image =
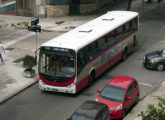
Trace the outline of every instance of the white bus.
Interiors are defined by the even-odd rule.
[[[138,22],[138,18],[139,14],[137,12],[125,11],[111,11],[85,24],[74,29],[51,40],[45,43],[40,47],[39,63],[39,85],[40,89],[46,91],[50,91],[70,93],[74,94],[78,92],[88,85],[89,85],[100,75],[110,67],[122,59],[126,59],[127,55],[132,51],[133,51],[137,43]]]

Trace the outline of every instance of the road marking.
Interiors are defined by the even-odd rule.
[[[165,41],[159,41],[161,42],[165,42]]]
[[[150,84],[142,83],[138,83],[144,85],[145,86],[152,87],[152,85]]]
[[[10,42],[9,42],[4,45],[5,47],[9,47],[9,46],[21,41],[25,39],[34,35],[36,34],[32,32],[33,33],[30,33],[26,35],[15,39]]]
[[[4,36],[4,38],[10,37],[14,35],[22,32],[26,31],[28,30],[22,30],[15,32],[8,35]]]

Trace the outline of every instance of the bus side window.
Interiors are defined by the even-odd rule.
[[[137,30],[138,28],[138,19],[136,18],[134,18],[132,22],[133,22],[133,29]]]
[[[122,33],[125,33],[126,29],[126,25],[124,24],[122,27]]]
[[[116,30],[117,32],[116,40],[117,44],[121,39],[122,41],[122,35],[123,37],[122,30],[123,32],[122,27],[120,27]]]
[[[133,21],[130,21],[129,24],[130,29],[134,28],[133,27]]]

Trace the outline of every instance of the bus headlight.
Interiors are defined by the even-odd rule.
[[[67,86],[69,88],[74,86],[78,83],[74,82],[76,83],[73,83]]]

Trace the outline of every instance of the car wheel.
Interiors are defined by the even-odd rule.
[[[157,70],[160,71],[164,70],[165,67],[162,63],[158,63],[156,67]]]
[[[139,94],[136,98],[135,104],[137,104],[139,101]]]
[[[126,109],[125,109],[122,114],[122,120],[126,115]]]

